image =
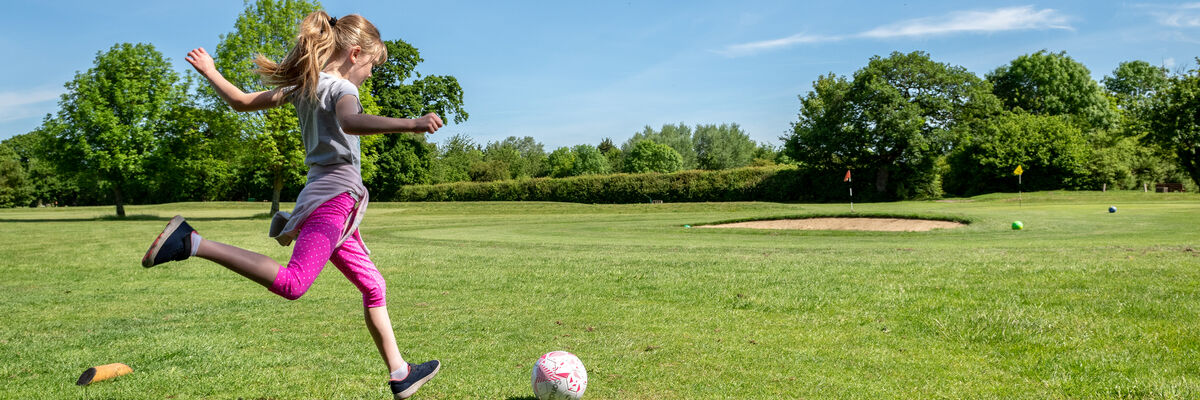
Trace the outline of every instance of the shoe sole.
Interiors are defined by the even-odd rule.
[[[184,222],[184,218],[179,215],[175,215],[168,223],[162,232],[155,240],[145,254],[141,262],[142,266],[146,268],[149,268],[154,266],[153,262],[161,249],[164,239],[169,237]]]
[[[417,381],[411,386],[407,389],[401,392],[394,395],[394,399],[399,400],[406,399],[410,397],[422,386],[436,375],[440,369],[441,364],[440,361],[435,368],[430,374],[423,378]]]

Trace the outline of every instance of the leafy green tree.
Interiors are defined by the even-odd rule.
[[[611,171],[625,171],[625,154],[618,148],[612,148],[603,154],[607,160]]]
[[[626,172],[635,173],[657,172],[668,173],[679,171],[683,165],[683,158],[671,146],[657,143],[652,140],[639,140],[629,151],[625,159]]]
[[[94,181],[111,191],[118,216],[125,216],[126,189],[144,180],[146,160],[157,144],[157,134],[167,129],[167,121],[184,96],[177,85],[178,77],[167,60],[152,45],[121,43],[97,55],[93,68],[77,74],[66,86],[67,92],[60,101],[57,120],[61,128],[55,130],[48,156],[63,171]]]
[[[236,130],[237,122],[226,112],[203,107],[193,97],[185,97],[177,106],[173,107],[158,135],[158,143],[147,159],[148,199],[153,202],[194,201],[207,201],[230,199],[236,186],[238,161],[245,155],[236,150],[240,147],[240,136]],[[188,75],[179,85],[181,91],[188,94],[196,77]]]
[[[583,144],[572,147],[572,152],[575,158],[571,171],[571,175],[575,176],[595,174],[605,174],[611,171],[607,159],[596,147],[589,144]]]
[[[611,138],[606,137],[602,141],[596,148],[604,155],[608,162],[611,171],[624,171],[623,162],[624,155],[620,148],[615,146]]]
[[[1092,159],[1091,149],[1081,130],[1071,122],[1068,116],[1047,116],[1024,113],[1010,113],[991,118],[978,125],[948,159],[950,169],[945,179],[945,187],[951,193],[970,195],[1000,191],[1015,192],[1021,189],[1026,191],[1081,188],[1088,182],[1089,172],[1086,164]],[[1025,171],[1020,183],[1013,173],[1018,165]]]
[[[1106,76],[1103,80],[1104,88],[1118,99],[1118,104],[1124,109],[1133,109],[1148,101],[1159,91],[1166,87],[1169,83],[1168,69],[1161,67],[1156,67],[1145,61],[1138,61],[1121,62],[1111,76]]]
[[[363,98],[371,97],[379,109],[366,112],[397,118],[416,118],[431,112],[437,113],[445,119],[457,123],[465,122],[469,115],[463,108],[463,92],[455,77],[431,75],[422,77],[416,70],[417,65],[424,61],[416,48],[398,39],[383,41],[388,51],[388,58],[384,63],[374,68],[372,75],[360,89]],[[372,177],[367,183],[370,188],[390,195],[404,185],[428,183],[434,180],[434,159],[436,155],[435,146],[427,142],[425,135],[413,134],[385,135],[377,139],[370,140],[370,157],[364,152],[364,163],[371,157]]]
[[[246,91],[268,90],[255,71],[253,59],[258,54],[280,61],[295,44],[298,24],[304,17],[321,8],[315,1],[299,0],[255,0],[246,2],[245,10],[239,15],[232,32],[222,35],[216,51],[215,65],[230,82]],[[285,105],[263,111],[233,114],[238,122],[238,131],[246,135],[247,147],[244,162],[272,188],[271,213],[278,212],[280,195],[285,185],[300,185],[306,171],[297,118],[293,106]],[[234,113],[225,107],[217,94],[208,86],[200,90],[206,93],[212,107]]]
[[[1127,189],[1134,186],[1136,178],[1132,169],[1138,155],[1137,139],[1125,137],[1114,131],[1097,131],[1087,137],[1090,156],[1085,165],[1088,172],[1086,178],[1078,180],[1084,182],[1082,188],[1094,189],[1098,190],[1102,188],[1117,189]]]
[[[522,161],[519,153],[512,145],[505,145],[501,142],[490,142],[484,149],[484,161],[494,164],[488,168],[496,171],[498,177],[490,180],[494,180],[513,179],[521,173]],[[498,167],[504,167],[501,172]]]
[[[20,162],[23,170],[27,170],[29,161],[37,156],[37,154],[40,149],[40,141],[45,140],[46,136],[40,128],[29,133],[16,135],[7,139],[0,141],[0,145],[3,145],[13,152],[13,157]]]
[[[422,75],[416,71],[416,66],[424,61],[417,49],[406,42],[397,39],[384,41],[388,51],[388,59],[382,64],[375,67],[370,78],[371,92],[381,109],[381,115],[397,118],[416,118],[431,112],[436,113],[446,120],[461,123],[466,121],[470,115],[463,109],[463,90],[454,76]]]
[[[17,153],[5,144],[0,143],[0,208],[18,207],[27,206],[30,202],[32,197],[25,170]]]
[[[1141,189],[1143,183],[1150,186],[1157,182],[1162,182],[1177,174],[1173,161],[1173,154],[1165,153],[1155,146],[1142,145],[1140,138],[1145,136],[1128,136],[1115,131],[1109,132],[1102,131],[1089,136],[1088,140],[1093,151],[1093,157],[1087,164],[1088,172],[1088,188],[1096,189],[1105,185],[1112,189]]]
[[[780,148],[777,147],[768,143],[761,143],[756,146],[750,166],[769,166],[787,162],[789,160],[785,160]]]
[[[46,137],[40,129],[29,133],[14,136],[0,142],[0,164],[4,164],[0,169],[0,174],[8,178],[0,178],[8,184],[0,183],[0,198],[18,199],[23,197],[17,195],[18,191],[22,192],[28,196],[25,204],[13,204],[12,206],[36,205],[39,199],[38,182],[34,178],[34,169],[38,162],[38,152],[41,146],[39,142]],[[16,165],[7,165],[8,160],[16,161]],[[19,171],[20,179],[14,179],[17,175],[15,171]],[[0,207],[4,207],[4,200],[0,200]],[[12,185],[21,184],[20,190]],[[54,176],[53,170],[49,172]]]
[[[71,174],[56,171],[54,163],[47,159],[46,155],[50,153],[54,137],[53,133],[59,124],[55,119],[48,116],[42,126],[33,131],[4,140],[3,143],[15,152],[27,177],[28,191],[32,197],[29,205],[57,204],[72,205],[79,204],[80,191]],[[84,197],[98,198],[102,197],[94,194],[89,194]]]
[[[471,163],[468,174],[473,182],[487,182],[511,179],[509,163],[505,161],[497,159],[486,161],[479,161]]]
[[[434,165],[437,152],[436,145],[428,142],[424,134],[408,133],[396,133],[387,135],[370,135],[360,137],[360,146],[362,153],[362,175],[364,183],[378,199],[387,200],[404,185],[432,183],[434,176]],[[372,80],[367,80],[359,89],[359,99],[365,113],[375,115],[382,115],[382,107],[378,103],[377,97],[372,94]]]
[[[1106,76],[1103,80],[1105,88],[1115,101],[1120,113],[1120,126],[1125,136],[1140,138],[1148,132],[1147,119],[1147,113],[1154,95],[1169,85],[1169,79],[1166,68],[1153,66],[1145,61],[1122,62],[1113,72],[1113,76]]]
[[[692,129],[683,123],[676,124],[664,124],[660,130],[656,131],[647,125],[642,132],[637,133],[621,146],[622,151],[627,154],[639,142],[643,140],[652,140],[660,144],[668,145],[682,157],[683,163],[683,169],[697,169],[697,160]]]
[[[486,145],[483,151],[485,161],[501,161],[508,169],[508,174],[504,179],[512,179],[542,176],[546,175],[546,156],[543,145],[529,136],[518,138],[513,135],[501,141],[490,142]]]
[[[993,92],[1010,109],[1018,109],[1037,115],[1068,115],[1080,121],[1079,125],[1088,129],[1109,129],[1118,122],[1116,114],[1100,86],[1092,79],[1089,70],[1082,64],[1067,56],[1065,52],[1051,53],[1045,50],[1021,56],[1008,65],[999,67],[986,77],[994,86]]]
[[[756,145],[742,129],[736,124],[702,125],[696,127],[694,135],[695,150],[697,155],[697,168],[708,170],[718,170],[742,167],[750,164],[754,156]]]
[[[867,153],[863,151],[867,145],[864,135],[857,134],[854,127],[851,92],[853,83],[844,77],[832,73],[818,77],[813,83],[813,89],[806,95],[800,96],[801,106],[799,121],[793,124],[793,131],[791,135],[780,137],[784,142],[784,151],[809,168],[828,169],[855,168],[867,164]]]
[[[576,159],[575,155],[570,147],[559,147],[550,153],[547,158],[547,165],[549,172],[549,176],[558,178],[571,176],[574,170],[574,166]]]
[[[501,143],[505,146],[509,146],[515,149],[519,156],[519,161],[513,167],[513,178],[530,177],[539,177],[544,176],[548,173],[546,163],[547,157],[542,143],[536,141],[533,137],[527,136],[519,138],[510,136]]]
[[[937,197],[941,190],[936,160],[949,151],[964,126],[998,112],[1000,104],[990,92],[990,86],[963,68],[934,62],[924,52],[896,53],[886,58],[872,57],[867,66],[857,71],[852,81],[832,74],[820,77],[813,85],[814,90],[801,98],[800,120],[793,125],[792,135],[784,137],[786,154],[808,169],[829,172],[849,169],[872,172],[876,197],[889,198]]]
[[[596,146],[598,150],[602,153],[606,153],[615,148],[616,148],[611,138],[605,137],[601,142],[601,143]]]
[[[471,165],[476,162],[483,161],[483,153],[478,144],[465,135],[457,134],[447,138],[442,146],[438,147],[438,154],[433,164],[434,176],[433,183],[440,183],[466,181],[471,179],[469,173]]]
[[[1166,69],[1154,66],[1144,61],[1122,62],[1110,76],[1103,78],[1103,84],[1119,118],[1118,129],[1111,132],[1096,131],[1088,138],[1094,150],[1094,157],[1088,164],[1092,181],[1090,187],[1133,188],[1142,183],[1148,184],[1165,180],[1174,170],[1173,163],[1174,155],[1155,146],[1143,146],[1138,144],[1149,132],[1147,114],[1154,95],[1167,86],[1169,81]]]
[[[1167,151],[1173,152],[1181,169],[1187,173],[1196,184],[1200,186],[1200,67],[1187,74],[1173,77],[1168,87],[1155,94],[1147,114],[1149,133],[1143,138],[1145,142],[1154,144]]]
[[[427,142],[423,134],[405,133],[397,133],[385,135],[378,135],[369,143],[361,143],[364,150],[364,171],[366,167],[366,149],[370,147],[373,171],[369,178],[364,175],[364,182],[372,191],[381,195],[380,199],[385,199],[405,185],[432,183],[434,176],[434,164],[437,151],[435,145]]]
[[[525,170],[525,164],[515,142],[508,139],[516,140],[516,137],[510,137],[504,141],[489,142],[483,150],[485,162],[496,162],[488,168],[497,169],[503,165],[504,169],[501,178],[489,180],[512,179],[521,176],[528,176]]]

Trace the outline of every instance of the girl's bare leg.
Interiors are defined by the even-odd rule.
[[[200,244],[196,254],[200,257],[217,263],[267,288],[271,288],[281,266],[269,257],[258,253],[210,240],[204,239]]]
[[[388,371],[396,371],[406,365],[399,351],[395,340],[391,322],[385,305],[380,307],[364,308],[365,321],[368,329],[375,343],[380,354],[388,367]]]

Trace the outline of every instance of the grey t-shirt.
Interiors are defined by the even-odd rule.
[[[304,94],[296,93],[292,98],[292,103],[295,107],[302,135],[302,141],[306,151],[305,164],[309,166],[318,165],[326,166],[347,163],[353,164],[361,172],[361,151],[358,137],[343,132],[336,118],[336,104],[343,96],[351,95],[358,99],[358,88],[350,81],[321,72],[316,92],[317,100],[315,104]],[[358,110],[362,111],[361,102]]]

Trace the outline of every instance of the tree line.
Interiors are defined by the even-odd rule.
[[[828,74],[815,80],[813,90],[802,96],[799,117],[790,134],[783,137],[785,154],[797,161],[802,169],[835,173],[851,170],[872,183],[869,187],[883,198],[908,199],[1007,191],[1060,189],[1130,189],[1148,187],[1160,182],[1186,183],[1194,189],[1200,178],[1200,70],[1173,73],[1143,61],[1124,62],[1098,83],[1087,68],[1064,53],[1042,51],[1022,56],[980,78],[961,67],[933,61],[927,53],[918,51],[873,57],[850,77]],[[1012,174],[1019,165],[1025,172],[1021,181]]]
[[[746,166],[775,164],[781,156],[780,150],[770,145],[755,143],[738,124],[701,124],[693,127],[681,123],[664,125],[658,131],[648,125],[618,146],[609,137],[595,145],[587,144],[560,147],[546,153],[545,146],[531,137],[509,137],[503,140],[480,144],[463,135],[452,136],[439,146],[431,144],[434,155],[430,161],[434,165],[433,172],[425,179],[405,183],[410,184],[448,183],[464,181],[485,182],[510,179],[549,177],[557,178],[595,174],[656,172],[667,173],[690,169],[719,170]]]

